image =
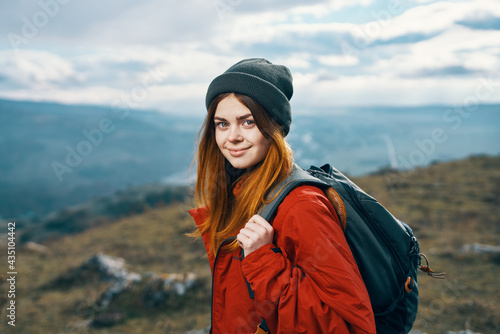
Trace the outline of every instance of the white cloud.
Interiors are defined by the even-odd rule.
[[[62,5],[57,0],[50,1],[36,1],[29,5],[25,1],[5,2],[0,3],[0,29],[25,38],[26,25],[33,26],[37,33],[28,35],[28,43],[24,43],[19,47],[24,48],[39,47],[47,43],[59,43],[92,46],[139,44],[157,44],[188,41],[195,41],[201,38],[208,38],[212,33],[212,28],[217,24],[219,20],[212,6],[212,1],[198,0],[181,1],[167,0],[145,0],[140,2],[132,1],[109,0],[105,2],[92,0],[86,1],[70,1]],[[0,43],[10,46],[8,39],[2,39]],[[46,3],[50,6],[42,5]]]
[[[318,57],[318,61],[323,65],[336,67],[337,66],[351,66],[355,65],[359,63],[359,58],[353,55],[330,55],[326,56],[320,56]]]
[[[199,51],[195,46],[189,47],[174,46],[165,49],[153,47],[131,46],[121,49],[105,49],[100,52],[66,59],[48,51],[28,50],[19,52],[7,51],[0,52],[0,81],[5,87],[0,94],[2,98],[27,99],[41,101],[55,101],[65,103],[86,103],[104,105],[112,105],[126,95],[131,107],[148,109],[193,111],[193,101],[200,101],[202,107],[204,97],[209,81],[239,59],[233,57],[217,56],[213,54]]]
[[[393,73],[395,75],[410,75],[424,69],[438,69],[455,66],[462,66],[472,70],[484,72],[494,71],[500,68],[498,46],[496,41],[500,40],[500,31],[476,31],[468,28],[457,26],[453,26],[452,28],[441,34],[433,38],[417,43],[412,44],[406,47],[405,52],[400,52],[386,59],[379,60],[371,66],[370,71],[375,72]]]
[[[374,39],[389,40],[396,37],[414,34],[430,34],[439,33],[445,31],[451,27],[458,21],[478,11],[491,13],[500,16],[500,7],[497,1],[483,0],[476,0],[472,1],[440,1],[427,5],[423,5],[411,8],[398,15],[391,16],[388,20],[376,20],[365,25],[365,35],[368,30],[368,26],[377,24],[380,26]]]
[[[312,56],[308,53],[303,52],[301,53],[296,53],[289,55],[278,57],[273,61],[278,64],[283,64],[287,66],[288,67],[292,67],[296,69],[305,70],[307,70],[311,68],[311,62]]]
[[[84,76],[76,71],[71,63],[62,57],[45,51],[25,51],[21,52],[7,51],[2,51],[0,54],[0,76],[2,76],[4,82],[11,83],[16,86],[27,87],[32,87],[36,85],[51,86],[61,84],[75,83],[82,81]]]
[[[1,95],[5,98],[54,100],[63,102],[109,104],[124,94],[129,94],[140,85],[151,70],[161,71],[162,78],[140,103],[139,107],[166,110],[196,110],[203,107],[204,94],[211,80],[237,61],[247,57],[265,57],[276,63],[289,66],[294,76],[295,102],[301,109],[344,104],[401,104],[458,103],[472,90],[479,79],[500,69],[500,30],[494,30],[500,11],[497,0],[427,1],[412,1],[398,7],[398,3],[367,0],[291,1],[222,1],[232,7],[221,19],[212,1],[198,0],[183,1],[147,0],[142,2],[111,0],[105,3],[91,0],[87,2],[72,1],[60,7],[58,12],[22,49],[18,56],[13,56],[7,40],[0,41],[0,72]],[[37,3],[5,2],[0,5],[0,29],[20,33],[22,25],[21,17],[31,18],[41,8]],[[490,28],[478,27],[476,23],[483,17],[491,18]],[[488,96],[487,101],[500,101],[496,90]],[[342,45],[352,47],[351,53],[342,50]]]
[[[451,104],[463,105],[472,102],[481,103],[500,102],[500,70],[493,75],[476,78],[425,78],[415,79],[411,78],[403,79],[387,75],[338,77],[332,80],[317,81],[312,77],[301,81],[300,87],[296,91],[292,104],[296,107],[295,110],[301,112],[336,107],[346,105],[410,105],[433,104]],[[443,87],[452,87],[452,89],[443,89]],[[399,96],[405,99],[394,99]]]
[[[0,92],[0,97],[5,99],[26,100],[56,102],[68,104],[91,104],[107,106],[112,105],[112,102],[119,99],[121,91],[117,89],[106,86],[102,86],[82,87],[76,90],[74,89],[65,89],[61,87],[49,87],[37,86],[26,89],[16,89],[8,91],[4,91]]]
[[[341,10],[347,7],[362,6],[366,6],[372,3],[374,0],[330,0],[314,5],[303,5],[292,9],[290,12],[293,15],[299,16],[306,15],[312,15],[319,18],[324,16],[331,12],[336,12]]]
[[[179,1],[150,0],[145,2],[133,2],[134,5],[130,5],[118,15],[109,17],[90,27],[86,35],[86,39],[95,38],[104,42],[134,44],[175,43],[181,43],[185,41],[194,41],[209,37],[218,20],[212,6],[212,1],[199,0]]]

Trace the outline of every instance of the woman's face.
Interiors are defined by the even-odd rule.
[[[219,102],[214,115],[216,141],[219,148],[226,159],[230,162],[233,167],[240,169],[245,169],[253,166],[262,161],[267,154],[271,142],[265,138],[258,128],[250,110],[235,97],[233,93]]]

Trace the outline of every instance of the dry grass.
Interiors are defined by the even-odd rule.
[[[500,274],[500,257],[491,255],[470,255],[458,253],[463,245],[474,243],[500,244],[500,219],[497,212],[500,202],[500,158],[476,157],[463,161],[439,164],[407,173],[381,173],[354,180],[364,189],[378,199],[392,212],[411,226],[420,242],[422,252],[427,253],[433,269],[447,272],[447,280],[434,280],[424,274],[419,277],[420,303],[419,312],[414,328],[427,333],[444,333],[448,330],[462,330],[467,328],[480,333],[496,333],[500,331],[500,286],[497,278]],[[78,285],[70,288],[42,288],[59,276],[76,267],[91,256],[99,252],[126,259],[130,271],[141,273],[152,272],[162,273],[193,272],[210,281],[210,271],[201,240],[193,240],[184,235],[195,227],[187,212],[188,204],[181,204],[154,210],[46,243],[51,253],[43,254],[20,250],[18,254],[17,317],[16,328],[5,328],[6,333],[40,333],[44,334],[75,333],[115,334],[120,333],[148,334],[163,333],[183,333],[189,329],[206,327],[210,323],[209,290],[201,290],[185,300],[177,300],[160,309],[147,309],[141,302],[140,286],[111,303],[110,309],[124,311],[127,316],[125,321],[111,328],[99,329],[85,329],[81,326],[93,315],[87,308],[106,287],[106,283]]]
[[[411,226],[420,242],[421,251],[428,255],[432,268],[437,271],[446,271],[447,280],[433,280],[424,274],[419,277],[420,303],[418,316],[414,328],[429,333],[446,333],[447,329],[457,331],[467,329],[482,333],[498,333],[500,329],[500,286],[497,279],[500,274],[500,256],[484,254],[469,255],[461,254],[459,250],[465,245],[476,243],[500,245],[500,216],[497,211],[500,206],[500,157],[475,157],[462,161],[436,164],[428,168],[406,173],[385,173],[362,178],[355,180],[359,185],[378,199],[396,216]]]
[[[209,293],[205,290],[201,291],[203,304],[186,301],[186,305],[169,305],[159,310],[143,307],[140,287],[113,301],[109,308],[124,308],[127,314],[127,320],[123,323],[107,329],[83,329],[84,322],[92,317],[93,313],[88,308],[102,291],[107,287],[107,283],[78,285],[68,288],[43,288],[61,275],[77,267],[96,252],[126,259],[128,270],[139,273],[155,272],[160,273],[193,272],[206,280],[210,280],[210,270],[202,242],[184,236],[193,229],[193,222],[186,212],[187,205],[177,205],[150,211],[144,214],[124,219],[116,223],[101,226],[73,236],[67,236],[46,244],[50,250],[48,254],[36,253],[24,250],[19,250],[17,261],[18,270],[16,327],[7,329],[17,333],[135,333],[165,333],[165,328],[170,333],[182,333],[189,329],[206,327],[209,323]]]

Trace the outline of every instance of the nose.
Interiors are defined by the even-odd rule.
[[[241,132],[241,129],[237,126],[231,126],[229,130],[228,141],[233,142],[238,142],[243,140]]]

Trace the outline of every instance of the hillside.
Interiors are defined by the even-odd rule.
[[[433,270],[446,272],[447,279],[443,281],[430,279],[423,274],[419,279],[421,300],[415,328],[428,333],[446,333],[446,329],[455,331],[467,329],[481,333],[498,333],[500,329],[500,288],[497,277],[500,273],[500,217],[497,210],[500,205],[500,157],[477,156],[461,161],[435,164],[427,168],[418,169],[410,173],[402,173],[388,171],[356,180],[359,185],[377,198],[393,213],[411,226],[420,242],[421,251],[428,256]]]
[[[46,242],[44,250],[18,249],[17,320],[16,329],[7,328],[5,333],[93,333],[100,334],[123,333],[185,333],[189,330],[205,328],[209,324],[210,310],[210,271],[201,241],[188,238],[184,235],[195,227],[186,211],[193,204],[189,200],[184,203],[153,209],[112,223],[99,225],[77,234]],[[497,212],[500,202],[500,157],[477,156],[464,160],[436,164],[410,172],[384,171],[354,180],[364,189],[376,197],[398,217],[410,225],[419,239],[422,252],[428,256],[433,269],[446,272],[447,280],[434,280],[424,274],[419,276],[420,308],[414,329],[426,333],[438,334],[468,329],[478,333],[497,333],[500,329],[500,287],[497,282],[500,274],[500,253],[496,252],[481,252],[481,245],[500,246],[500,219]],[[89,258],[100,253],[125,259],[127,270],[148,277],[147,273],[194,273],[199,277],[200,286],[186,293],[183,298],[173,298],[163,304],[152,307],[144,295],[147,282],[138,283],[111,301],[106,309],[95,308],[95,301],[111,283],[99,281],[94,276],[81,276],[78,280],[71,273]],[[89,321],[103,315],[119,314],[121,318],[114,326],[88,327]],[[5,290],[5,277],[1,277],[1,288]],[[5,319],[5,305],[1,305],[3,319]],[[0,301],[5,302],[6,294],[2,292]]]
[[[100,196],[65,208],[40,217],[29,219],[25,218],[16,220],[16,227],[19,245],[29,241],[38,242],[43,242],[49,239],[54,239],[67,234],[74,234],[99,225],[112,223],[124,217],[141,213],[152,208],[185,201],[190,196],[188,187],[182,186],[171,186],[159,183],[153,183],[140,186],[134,186],[107,196]]]
[[[179,273],[192,272],[200,276],[201,280],[209,281],[210,275],[204,249],[200,241],[189,240],[184,234],[193,230],[192,222],[186,211],[187,205],[178,204],[170,207],[161,208],[88,230],[77,235],[70,235],[46,244],[47,251],[35,251],[23,248],[19,252],[17,258],[18,275],[17,290],[17,316],[16,327],[11,333],[65,333],[64,328],[72,328],[71,333],[79,333],[78,325],[104,312],[95,307],[95,302],[111,283],[97,281],[91,276],[83,276],[75,283],[64,279],[75,269],[93,255],[101,253],[125,259],[127,263],[127,270],[138,273]],[[206,283],[202,296],[195,296],[194,300],[183,307],[169,305],[159,308],[148,308],[143,305],[143,297],[138,287],[109,306],[112,311],[125,311],[128,321],[112,328],[88,331],[102,333],[132,333],[136,334],[157,333],[164,333],[166,327],[173,332],[205,327],[209,320],[209,289]],[[5,307],[2,306],[2,319],[5,319]],[[6,280],[2,276],[2,284]]]
[[[194,143],[200,120],[191,117],[171,115],[167,116],[158,112],[115,109],[110,107],[86,106],[0,100],[0,153],[2,157],[0,163],[0,218],[37,217],[98,196],[105,196],[132,186],[161,181],[165,177],[185,170],[193,160]]]
[[[193,111],[193,115],[166,113],[144,110],[127,110],[98,106],[0,100],[0,219],[38,219],[50,213],[98,196],[107,196],[129,187],[157,182],[186,185],[188,178],[188,169],[193,159],[197,134],[206,110]],[[375,106],[339,108],[295,115],[290,133],[287,138],[294,150],[296,161],[302,166],[333,161],[340,170],[357,176],[372,172],[386,166],[399,169],[427,165],[433,161],[446,161],[464,158],[472,154],[499,154],[500,130],[500,105],[479,105],[462,119],[451,106],[390,107]],[[433,134],[437,128],[443,131],[434,142]]]

